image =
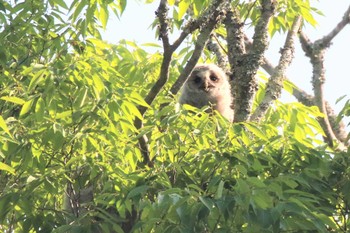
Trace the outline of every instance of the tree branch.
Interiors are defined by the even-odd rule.
[[[225,27],[227,32],[227,45],[228,49],[227,54],[231,67],[231,71],[233,74],[233,76],[238,76],[234,74],[238,71],[235,69],[241,66],[242,60],[243,55],[247,53],[246,52],[244,40],[244,36],[243,27],[244,25],[239,18],[239,13],[236,9],[235,13],[231,8],[227,13],[224,23],[225,23]]]
[[[326,101],[326,107],[327,113],[332,129],[336,136],[342,143],[347,144],[347,133],[345,125],[342,121],[338,123],[337,119],[337,115],[335,114],[333,109],[330,104]],[[316,105],[315,101],[315,97],[309,94],[294,84],[297,87],[293,89],[293,91],[292,95],[300,102],[307,106],[314,106]],[[263,62],[262,67],[266,72],[272,76],[274,74],[274,70],[276,69],[268,59],[264,57],[264,61]],[[247,50],[249,50],[251,47],[252,42],[249,40],[247,36],[245,36],[245,41]],[[288,81],[288,78],[284,79]],[[320,118],[319,121],[320,123]]]
[[[251,120],[259,121],[263,117],[267,110],[274,100],[278,99],[281,95],[283,87],[283,83],[286,77],[285,78],[286,69],[288,68],[294,57],[294,39],[297,34],[301,24],[302,20],[301,16],[297,16],[294,22],[290,31],[288,32],[284,47],[278,64],[268,82],[266,87],[266,91],[265,96],[263,100],[257,108],[253,115],[252,114]]]
[[[344,14],[342,19],[329,34],[318,40],[316,40],[313,44],[302,31],[300,34],[300,40],[303,49],[306,54],[310,59],[313,69],[313,75],[312,80],[313,88],[315,96],[314,100],[315,104],[319,107],[320,111],[325,114],[324,118],[320,119],[320,123],[324,130],[326,135],[326,142],[332,147],[334,146],[334,142],[338,142],[340,141],[346,143],[344,137],[345,127],[341,121],[338,125],[335,119],[335,115],[329,105],[324,98],[323,91],[325,79],[324,56],[326,49],[330,46],[331,42],[339,33],[346,25],[350,23],[350,5]]]
[[[227,66],[228,64],[227,55],[223,53],[222,48],[218,43],[214,41],[214,38],[217,42],[218,40],[218,39],[215,34],[212,34],[210,37],[209,41],[207,43],[207,49],[212,52],[214,53],[217,58],[218,62],[218,66],[224,70],[227,74]]]
[[[331,42],[343,29],[346,25],[350,23],[350,5],[344,14],[344,15],[342,19],[335,27],[331,32],[322,38],[317,41],[315,41],[315,44],[320,44],[320,47],[325,48],[329,46]]]
[[[235,103],[236,95],[239,91],[239,87],[237,83],[238,81],[237,77],[241,77],[243,70],[241,67],[243,63],[243,57],[246,53],[246,50],[244,40],[244,33],[243,29],[244,23],[242,23],[239,16],[239,12],[236,10],[234,11],[230,5],[230,10],[228,11],[224,22],[227,34],[226,40],[228,49],[227,54],[231,69],[230,72],[231,73],[230,78],[232,80],[231,85],[232,86],[231,90],[233,99],[232,107],[236,113]]]
[[[159,36],[163,43],[164,52],[159,77],[145,98],[145,102],[150,106],[169,79],[169,69],[173,53],[181,44],[188,35],[199,28],[203,29],[198,38],[194,53],[191,58],[189,63],[186,66],[184,70],[175,84],[179,85],[183,83],[188,74],[192,71],[193,67],[188,65],[197,62],[207,39],[218,21],[223,12],[217,8],[223,4],[223,0],[216,0],[201,17],[194,21],[191,21],[187,24],[177,40],[172,44],[170,44],[168,34],[169,26],[168,24],[169,20],[167,16],[168,9],[167,0],[161,0],[155,15],[159,18]],[[148,140],[146,135],[144,135],[138,139],[140,148],[144,159],[143,164],[153,165],[149,158]],[[134,124],[137,129],[141,129],[143,126],[142,120],[136,117]],[[144,115],[147,109],[145,106],[137,106],[142,116]],[[177,86],[173,86],[172,93],[176,93]],[[187,74],[183,72],[188,72]]]
[[[342,121],[338,123],[336,114],[335,114],[333,109],[330,104],[326,101],[326,108],[329,121],[334,132],[336,136],[341,142],[346,143],[347,134],[346,130],[345,125]],[[293,89],[293,96],[301,103],[302,103],[307,106],[315,106],[315,98],[300,88],[298,87],[297,87]],[[274,69],[275,69],[271,63],[265,58],[264,59],[264,63],[262,67],[267,73],[271,75],[274,73]],[[288,78],[284,79],[288,81]]]
[[[263,61],[264,52],[267,48],[269,43],[268,38],[268,23],[275,10],[276,0],[262,0],[261,3],[262,7],[261,16],[255,28],[251,50],[246,55],[242,49],[239,60],[234,61],[234,58],[229,59],[231,65],[231,69],[233,69],[234,81],[234,98],[235,114],[234,118],[236,122],[245,121],[249,120],[253,103],[254,96],[257,90],[257,82],[255,77],[256,73]],[[230,44],[229,31],[228,32],[228,45]],[[239,39],[241,43],[243,37],[240,34]]]
[[[306,56],[308,56],[312,65],[313,69],[312,83],[315,97],[315,103],[318,107],[321,112],[324,113],[324,117],[320,121],[320,123],[325,132],[326,136],[325,140],[326,140],[328,144],[332,147],[334,146],[334,141],[339,142],[335,135],[329,122],[325,104],[324,93],[325,73],[324,60],[325,48],[322,48],[310,42],[306,35],[302,31],[300,34],[300,40],[302,47],[305,52]]]
[[[217,24],[225,13],[223,7],[223,0],[216,0],[213,4],[216,8],[211,7],[211,9],[205,14],[209,17],[206,25],[202,25],[201,29],[196,41],[194,51],[188,62],[178,78],[172,86],[170,90],[171,95],[175,95],[179,91],[189,75],[197,63],[208,40],[213,30]]]

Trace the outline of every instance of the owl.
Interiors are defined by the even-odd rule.
[[[210,106],[217,111],[231,122],[233,121],[233,110],[231,107],[233,100],[231,92],[231,87],[227,76],[222,69],[217,66],[213,64],[203,64],[196,66],[190,75],[182,88],[182,91],[179,100],[179,104],[188,104],[198,108],[201,108],[205,106]]]

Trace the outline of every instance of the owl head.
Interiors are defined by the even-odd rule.
[[[222,70],[222,69],[217,66],[213,64],[205,64],[201,65],[197,65],[192,72],[190,76],[186,82],[187,87],[193,92],[201,93],[207,95],[211,96],[215,96],[224,87],[226,88],[228,83],[228,79],[226,75]]]

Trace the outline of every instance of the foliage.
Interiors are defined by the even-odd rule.
[[[106,25],[109,7],[121,15],[127,1],[74,1],[69,8],[64,1],[26,1],[12,5],[7,2],[0,2],[2,27],[0,37],[4,44],[0,49],[0,114],[0,231],[5,232],[308,232],[348,231],[349,227],[350,178],[349,153],[332,151],[320,139],[323,133],[316,119],[323,116],[316,108],[297,104],[275,103],[261,123],[246,122],[230,124],[220,116],[186,106],[176,109],[175,103],[164,90],[151,106],[143,100],[158,76],[162,57],[160,53],[149,53],[134,43],[123,41],[115,45],[106,44],[98,38],[96,24]],[[92,186],[94,198],[81,204],[78,214],[66,208],[70,188],[81,195]],[[150,134],[149,143],[154,167],[144,166],[137,138]],[[185,53],[180,53],[170,72],[170,79],[165,90],[174,82],[183,64]],[[61,12],[70,9],[71,24],[66,24]],[[144,119],[144,127],[138,130],[134,125],[135,118]],[[137,106],[148,107],[147,115],[141,115]],[[201,1],[195,1],[195,15],[200,11]],[[83,10],[87,17],[81,17]]]

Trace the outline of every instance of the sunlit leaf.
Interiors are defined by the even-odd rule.
[[[35,74],[32,78],[30,83],[28,87],[29,91],[31,91],[40,83],[44,81],[43,78],[44,80],[44,75],[46,71],[45,69],[40,69],[39,71],[35,73]]]
[[[45,103],[43,99],[40,97],[37,101],[36,103],[35,110],[36,115],[39,120],[42,120],[44,116],[45,107]]]
[[[6,123],[2,116],[0,114],[0,128],[4,131],[10,136],[12,137],[12,136]]]
[[[1,99],[6,101],[21,105],[22,105],[26,102],[22,99],[14,96],[2,96]]]
[[[15,169],[8,165],[4,163],[0,162],[0,170],[6,171],[14,175],[15,175]]]
[[[184,1],[180,1],[179,5],[178,16],[178,20],[181,20],[187,11],[187,9],[188,9],[190,5],[190,1],[188,0],[182,0]]]
[[[29,112],[31,109],[33,105],[34,99],[32,99],[28,101],[23,104],[20,114],[20,116],[22,116]]]
[[[175,4],[176,0],[167,0],[168,4],[171,6],[173,6]]]
[[[104,29],[106,28],[109,16],[109,11],[108,13],[107,5],[101,5],[99,14],[99,18],[102,25],[103,30]]]

